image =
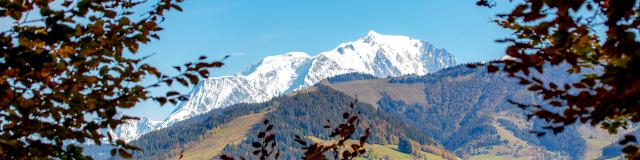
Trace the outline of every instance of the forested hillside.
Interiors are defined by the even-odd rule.
[[[352,96],[358,96],[378,106],[381,110],[402,117],[441,144],[448,150],[455,151],[460,157],[485,154],[508,155],[515,157],[535,158],[552,157],[559,158],[582,159],[586,155],[587,149],[602,150],[602,147],[596,148],[587,144],[587,138],[578,133],[576,127],[567,127],[564,132],[557,135],[549,133],[542,137],[538,137],[529,131],[535,130],[540,131],[547,124],[538,120],[527,121],[526,112],[506,100],[512,100],[526,103],[543,104],[540,98],[529,92],[515,81],[500,74],[489,74],[483,69],[474,69],[461,65],[423,76],[406,76],[395,78],[338,82],[329,85]],[[543,77],[560,83],[572,80],[576,78],[563,76],[564,68],[560,67],[548,70]],[[423,99],[406,98],[417,94]]]
[[[474,69],[463,66],[457,66],[423,76],[406,76],[395,78],[377,79],[367,75],[356,73],[341,75],[327,80],[313,87],[277,97],[267,102],[255,104],[240,104],[221,109],[217,109],[167,128],[149,133],[132,143],[143,148],[144,152],[136,153],[136,157],[146,159],[161,159],[174,158],[182,154],[212,157],[224,153],[238,157],[251,158],[252,142],[257,141],[256,133],[264,129],[256,118],[269,119],[274,126],[273,131],[276,135],[277,149],[285,153],[281,156],[285,159],[296,159],[302,156],[301,146],[294,141],[294,135],[329,140],[330,131],[323,127],[329,122],[336,124],[342,120],[342,113],[349,110],[348,104],[354,102],[356,97],[361,101],[355,104],[355,110],[360,113],[365,126],[372,128],[372,134],[366,142],[379,148],[390,148],[380,146],[397,146],[404,150],[410,143],[413,150],[418,148],[422,151],[411,151],[415,156],[433,153],[453,158],[449,151],[453,152],[459,157],[466,158],[496,156],[511,158],[579,159],[600,157],[605,146],[616,141],[580,134],[578,127],[567,127],[563,133],[556,135],[550,133],[540,138],[529,132],[534,129],[538,130],[546,124],[538,120],[527,121],[526,111],[506,102],[512,100],[528,103],[540,103],[540,98],[528,92],[516,82],[499,74],[490,74],[481,69]],[[245,131],[236,131],[232,133],[225,129],[230,124],[252,125]],[[212,139],[223,136],[237,136],[232,141]],[[205,147],[214,145],[218,148],[225,146],[221,151],[210,151]],[[558,77],[561,68],[554,72],[550,72],[546,78]],[[556,81],[569,81],[572,77],[564,77]],[[243,120],[248,116],[255,117],[252,121]],[[605,145],[591,145],[596,141]],[[612,153],[604,152],[609,158]],[[214,144],[218,142],[226,144]]]
[[[227,109],[213,110],[206,114],[194,117],[176,124],[174,126],[151,132],[132,142],[132,144],[140,147],[143,151],[135,154],[136,157],[146,159],[165,159],[176,156],[185,144],[194,141],[201,140],[207,131],[208,131],[221,126],[231,121],[235,118],[245,115],[264,112],[269,109],[270,105],[267,103],[260,103],[258,104],[239,104]]]
[[[310,89],[300,91],[288,96],[282,96],[264,103],[235,105],[227,108],[214,110],[208,113],[177,124],[171,127],[150,133],[133,142],[133,144],[140,146],[144,152],[137,153],[136,157],[147,159],[164,159],[178,156],[183,148],[188,149],[190,142],[199,141],[206,137],[207,131],[214,129],[242,115],[267,112],[265,118],[270,120],[274,127],[273,131],[277,136],[278,149],[285,152],[281,156],[286,159],[297,158],[301,157],[300,145],[294,141],[294,135],[317,137],[321,139],[328,139],[331,130],[327,130],[323,126],[327,125],[327,120],[336,124],[342,120],[342,113],[349,110],[349,104],[356,100],[342,93],[325,86],[317,86]],[[366,103],[355,103],[355,112],[359,112],[364,126],[371,128],[372,134],[366,142],[373,144],[397,144],[399,137],[405,137],[423,145],[439,147],[432,139],[409,122],[402,118],[377,109]],[[236,146],[231,144],[226,146],[223,152],[239,157],[252,157],[248,155],[252,149],[251,142],[257,141],[256,133],[263,130],[262,125],[255,125],[248,133],[238,133],[246,135],[246,139]]]

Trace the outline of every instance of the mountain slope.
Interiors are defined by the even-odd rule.
[[[527,112],[508,103],[507,99],[525,103],[544,104],[539,96],[528,91],[516,81],[500,73],[494,74],[487,73],[484,69],[472,69],[462,65],[444,69],[435,73],[422,76],[406,76],[394,78],[341,81],[322,83],[351,96],[356,96],[368,103],[376,105],[383,111],[399,115],[415,125],[447,149],[454,151],[461,157],[467,157],[475,155],[507,155],[511,157],[530,159],[542,158],[569,159],[594,159],[600,157],[603,149],[607,144],[616,144],[615,138],[621,135],[595,134],[603,132],[597,128],[588,126],[572,126],[565,128],[564,132],[556,135],[549,133],[540,138],[528,132],[532,130],[539,130],[547,124],[541,120],[534,120],[528,121],[526,116]],[[577,77],[567,76],[564,67],[556,67],[545,70],[545,74],[540,76],[542,79],[554,81],[560,83],[572,81]]]
[[[214,128],[210,132],[203,136],[201,140],[194,141],[193,143],[185,145],[189,147],[184,147],[183,160],[187,160],[210,159],[216,156],[223,150],[225,146],[230,145],[237,144],[241,142],[249,131],[255,124],[260,122],[264,120],[264,115],[269,112],[264,112],[256,114],[252,114],[239,117],[236,118],[230,122],[219,127]]]
[[[367,35],[355,41],[341,44],[336,48],[319,54],[313,57],[301,52],[294,52],[267,57],[247,70],[237,75],[213,78],[201,81],[192,91],[188,100],[175,109],[161,124],[150,130],[140,130],[132,131],[126,129],[135,128],[129,126],[156,126],[139,121],[143,124],[127,124],[116,130],[116,137],[124,138],[128,141],[132,140],[149,131],[170,126],[177,122],[199,115],[216,108],[220,108],[240,103],[257,103],[266,101],[274,97],[314,85],[321,80],[330,77],[343,74],[356,72],[369,74],[378,77],[398,76],[415,74],[422,75],[442,69],[456,64],[455,57],[445,50],[437,48],[426,42],[403,36],[385,35],[370,31]]]
[[[334,84],[329,85],[352,96],[358,95],[361,99],[369,99],[367,103],[373,103],[379,106],[381,110],[400,115],[414,124],[424,132],[440,143],[444,145],[445,149],[455,151],[462,157],[481,154],[510,154],[514,157],[531,157],[544,155],[544,152],[532,152],[530,151],[543,150],[539,146],[533,145],[516,138],[512,133],[496,124],[498,117],[506,117],[519,119],[524,116],[521,111],[507,103],[505,99],[522,98],[532,98],[522,88],[505,77],[486,73],[481,70],[468,69],[464,65],[443,70],[439,72],[425,76],[408,76],[396,78],[353,81]]]
[[[349,103],[355,102],[353,98],[325,86],[316,86],[311,88],[305,89],[286,96],[280,96],[266,102],[254,104],[239,104],[224,108],[215,109],[207,113],[179,122],[172,126],[151,132],[131,142],[132,144],[141,147],[144,152],[136,153],[136,158],[145,159],[170,159],[179,155],[179,149],[184,148],[189,157],[194,154],[205,155],[194,151],[200,146],[208,145],[202,143],[207,141],[225,143],[215,135],[216,128],[223,128],[227,125],[231,125],[240,118],[250,115],[264,114],[264,118],[269,120],[274,126],[273,131],[277,136],[276,140],[281,151],[288,151],[281,155],[283,159],[296,159],[302,153],[291,148],[302,147],[294,141],[294,135],[306,136],[314,136],[324,139],[328,139],[330,130],[323,128],[328,119],[334,124],[343,121],[342,113],[350,110]],[[397,144],[398,137],[405,137],[424,145],[434,146],[440,148],[434,141],[402,118],[382,111],[366,103],[355,103],[355,110],[360,113],[363,125],[371,127],[371,135],[367,142],[371,144]],[[242,156],[250,157],[246,155],[252,149],[251,142],[257,141],[256,133],[263,130],[261,123],[252,125],[248,132],[240,133],[234,133],[238,135],[243,135],[243,141],[237,144],[215,144],[216,146],[227,145],[222,152],[236,155],[236,157]],[[208,154],[210,159],[213,154]]]
[[[205,112],[214,108],[225,107],[234,104],[263,102],[278,95],[301,88],[311,86],[323,79],[337,75],[356,72],[365,73],[378,77],[398,76],[412,74],[421,75],[454,65],[455,61],[452,55],[442,49],[437,49],[424,41],[416,40],[403,36],[396,36],[382,35],[371,30],[366,36],[356,41],[342,44],[335,49],[321,53],[317,56],[311,57],[304,53],[300,52],[286,53],[288,54],[267,57],[243,74],[229,77],[215,78],[206,80],[194,90],[190,100],[177,108],[160,127],[165,127],[176,122]]]
[[[138,138],[141,133],[146,133],[155,130],[163,122],[161,121],[154,121],[149,119],[145,117],[143,117],[138,120],[127,120],[127,123],[124,124],[119,126],[119,127],[114,130],[108,130],[111,134],[116,136],[117,137],[127,141]]]
[[[346,74],[329,78],[312,87],[274,98],[266,102],[254,104],[239,104],[224,108],[215,109],[205,114],[179,122],[174,125],[148,134],[132,143],[143,148],[145,152],[136,156],[146,159],[166,159],[178,155],[180,146],[189,150],[208,142],[215,143],[218,138],[209,139],[216,136],[207,136],[211,131],[232,124],[234,120],[247,115],[263,114],[275,125],[274,131],[277,135],[279,150],[288,152],[285,159],[297,158],[301,156],[296,148],[300,146],[292,140],[292,135],[311,136],[327,139],[328,131],[323,128],[327,118],[336,123],[340,118],[340,114],[356,96],[361,100],[356,106],[365,121],[365,125],[372,128],[373,136],[366,142],[373,146],[397,146],[399,138],[408,138],[423,145],[434,146],[444,152],[452,151],[460,158],[557,159],[593,159],[617,155],[615,146],[605,147],[609,144],[615,144],[618,135],[598,134],[597,129],[592,127],[578,126],[567,127],[564,132],[556,135],[548,134],[539,138],[528,132],[533,129],[539,129],[545,125],[545,121],[537,120],[528,121],[524,111],[505,102],[510,99],[526,103],[542,103],[540,98],[503,74],[489,74],[483,69],[472,69],[459,65],[422,76],[407,76],[379,79],[357,73]],[[234,143],[214,144],[217,146],[226,145],[222,152],[250,158],[251,142],[258,140],[253,135],[264,128],[255,124],[249,129],[236,134],[242,135],[242,142],[238,143],[236,137]],[[554,79],[558,82],[571,80],[571,77],[559,76],[565,70],[561,68],[547,69],[544,79]],[[205,155],[200,152],[190,152],[190,154]],[[210,157],[221,152],[205,154]]]

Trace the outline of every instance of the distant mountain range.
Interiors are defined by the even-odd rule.
[[[188,101],[181,104],[163,121],[154,121],[144,118],[138,121],[131,121],[113,131],[115,137],[129,141],[134,140],[144,134],[154,130],[168,127],[178,122],[207,112],[217,108],[221,108],[241,103],[256,103],[268,101],[272,98],[311,86],[326,78],[349,73],[363,73],[382,78],[409,75],[422,75],[455,65],[456,61],[453,55],[444,49],[438,48],[424,41],[396,35],[383,35],[370,30],[364,37],[352,42],[343,43],[334,49],[313,56],[300,52],[293,52],[267,57],[252,66],[247,70],[237,75],[212,78],[201,81],[192,91]]]
[[[139,159],[172,159],[182,154],[185,159],[211,159],[223,153],[251,158],[251,143],[258,140],[255,136],[262,128],[261,121],[268,118],[275,126],[273,130],[277,135],[278,149],[285,152],[282,156],[286,159],[295,159],[301,157],[300,147],[293,139],[293,135],[301,135],[309,141],[331,140],[324,126],[326,121],[337,122],[341,120],[341,113],[349,109],[346,105],[358,99],[356,108],[363,118],[364,125],[372,128],[372,135],[367,141],[368,150],[365,159],[560,159],[604,159],[619,156],[620,146],[616,144],[622,134],[640,134],[637,126],[613,135],[596,127],[575,125],[565,128],[564,132],[556,135],[550,133],[542,137],[531,134],[531,130],[539,130],[547,124],[541,120],[528,120],[526,111],[509,104],[506,100],[513,100],[525,103],[545,104],[539,96],[528,91],[516,81],[501,73],[491,74],[482,69],[476,69],[457,64],[453,56],[444,49],[438,49],[425,42],[402,36],[383,35],[370,31],[367,35],[355,41],[341,44],[335,49],[312,56],[298,52],[267,57],[247,70],[236,75],[206,79],[194,88],[189,99],[178,107],[166,120],[157,122],[146,119],[130,123],[115,131],[119,137],[127,139],[144,150],[134,155]],[[580,77],[566,75],[566,67],[561,66],[547,69],[539,78],[561,84],[576,80]],[[100,159],[107,158],[107,150],[100,148],[89,148],[88,152]],[[415,149],[410,154],[399,150],[407,143]]]
[[[621,134],[637,131],[636,127],[622,132],[618,135],[611,135],[602,129],[586,126],[573,126],[566,128],[564,132],[556,135],[550,133],[542,137],[538,137],[528,132],[535,129],[539,130],[545,125],[545,121],[535,120],[527,121],[526,112],[505,101],[509,99],[527,103],[542,103],[540,98],[503,74],[491,74],[482,69],[473,69],[460,65],[440,70],[435,73],[419,76],[410,75],[391,78],[378,78],[367,74],[353,73],[335,76],[322,81],[311,87],[276,97],[266,102],[249,104],[244,103],[216,109],[149,133],[132,142],[133,145],[139,146],[145,151],[135,154],[140,159],[172,159],[183,153],[185,159],[211,159],[222,153],[238,156],[251,157],[251,142],[258,141],[255,135],[263,129],[260,122],[264,119],[268,119],[275,125],[274,131],[277,136],[278,150],[285,151],[283,159],[295,159],[301,157],[300,145],[293,141],[293,134],[307,137],[308,141],[329,140],[329,131],[322,127],[328,121],[339,122],[343,111],[348,110],[348,104],[354,102],[357,96],[356,108],[363,118],[364,125],[372,128],[372,135],[368,141],[369,153],[363,158],[368,159],[388,158],[393,159],[575,159],[596,159],[611,158],[619,155],[615,144]],[[412,153],[403,153],[398,151],[399,139],[409,140],[419,151]],[[565,71],[562,68],[548,70],[549,76],[542,76],[547,79],[556,77]],[[564,81],[573,79],[565,76]]]

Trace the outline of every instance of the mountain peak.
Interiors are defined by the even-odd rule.
[[[401,35],[393,35],[381,34],[375,31],[371,30],[370,30],[366,35],[358,40],[359,41],[369,44],[378,44],[399,45],[415,45],[415,43],[425,43],[424,41],[413,39],[409,37]]]
[[[284,55],[289,57],[296,58],[300,58],[304,59],[312,57],[310,55],[304,52],[287,52],[289,53],[285,53]]]
[[[287,53],[278,55],[274,55],[268,56],[264,58],[259,62],[252,65],[252,66],[240,73],[242,75],[250,75],[259,72],[265,73],[266,72],[273,71],[278,69],[280,69],[275,66],[285,66],[289,65],[289,66],[293,63],[298,63],[302,61],[304,61],[311,58],[312,57],[308,54],[304,52],[289,52]]]
[[[372,42],[376,40],[376,38],[382,36],[382,35],[372,30],[370,30],[365,36],[361,38],[364,42]]]
[[[260,62],[254,64],[246,71],[234,76],[227,76],[216,78],[211,78],[200,82],[192,91],[187,101],[183,103],[155,129],[166,127],[178,122],[207,112],[214,109],[225,107],[240,103],[257,103],[267,101],[274,97],[314,85],[324,79],[338,75],[350,73],[359,73],[370,74],[376,77],[391,77],[414,74],[423,75],[456,64],[454,57],[443,49],[436,48],[419,40],[400,35],[384,35],[370,30],[367,35],[355,41],[340,44],[337,48],[320,53],[314,56],[301,52],[291,52],[279,55],[274,55],[263,58]],[[146,132],[141,132],[130,137],[133,139]]]
[[[373,37],[381,35],[380,34],[373,30],[369,30],[366,36],[367,37]]]
[[[268,56],[264,58],[262,63],[273,62],[271,61],[279,62],[292,60],[297,59],[307,59],[311,57],[311,56],[306,53],[302,52],[289,52],[287,53],[278,55],[274,55]]]

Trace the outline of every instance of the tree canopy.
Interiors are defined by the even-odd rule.
[[[506,50],[506,58],[485,64],[489,72],[503,72],[514,78],[519,79],[521,84],[527,85],[529,90],[538,93],[545,100],[546,104],[525,104],[511,101],[518,106],[532,111],[530,115],[546,120],[552,124],[545,128],[555,133],[562,132],[565,126],[573,124],[577,122],[600,126],[614,133],[632,123],[640,122],[640,59],[640,40],[637,36],[640,30],[640,11],[636,0],[575,0],[567,1],[527,0],[525,1],[512,1],[516,4],[509,13],[497,15],[495,22],[500,26],[513,32],[513,37],[502,39],[497,41],[510,44]],[[568,74],[581,74],[580,81],[567,84],[558,84],[539,78],[536,73],[543,73],[548,66],[569,65]],[[632,136],[627,136],[619,143],[627,146],[622,151],[637,159],[638,149],[635,145],[626,145],[636,139]],[[478,0],[477,5],[491,7],[501,4],[490,0]]]
[[[184,0],[72,0],[56,1],[34,0],[0,0],[0,18],[12,21],[10,29],[0,32],[0,157],[11,159],[47,159],[51,158],[72,159],[80,159],[91,158],[82,155],[82,148],[75,145],[79,143],[111,144],[115,146],[110,154],[131,157],[130,151],[139,148],[127,144],[123,141],[114,139],[106,130],[113,129],[129,120],[137,118],[121,114],[122,109],[134,107],[140,101],[153,100],[161,104],[170,103],[175,104],[180,100],[186,99],[183,94],[172,90],[161,96],[152,95],[149,89],[162,86],[171,86],[174,81],[185,86],[194,85],[202,78],[209,75],[208,69],[222,66],[221,61],[209,60],[203,56],[196,62],[174,67],[179,73],[174,76],[168,76],[144,61],[149,56],[137,56],[139,46],[160,38],[158,34],[162,29],[158,24],[164,20],[164,13],[171,10],[182,10],[179,4]],[[155,78],[154,82],[141,81]]]

